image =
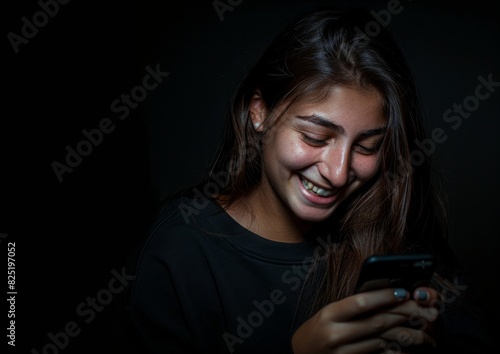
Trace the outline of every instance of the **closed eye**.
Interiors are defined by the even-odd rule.
[[[360,144],[356,144],[355,146],[355,150],[360,153],[364,155],[370,155],[376,153],[380,148],[382,141],[382,139],[381,139],[374,144],[370,146],[368,146]]]
[[[312,138],[312,137],[302,133],[302,139],[308,144],[312,146],[317,147],[325,146],[327,144],[327,140],[329,139],[318,139]]]
[[[355,147],[356,151],[364,155],[370,155],[378,151],[378,146],[371,148],[361,145],[356,145]]]

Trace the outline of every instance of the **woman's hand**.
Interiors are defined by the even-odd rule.
[[[441,297],[436,290],[429,288],[419,288],[414,293],[412,299],[407,291],[403,289],[386,289],[356,294],[327,305],[299,327],[293,336],[292,343],[294,354],[378,353],[397,348],[403,352],[412,346],[434,345],[434,340],[429,333],[432,328],[432,323],[437,319],[438,310],[430,306]]]

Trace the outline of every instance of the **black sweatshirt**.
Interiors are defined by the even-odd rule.
[[[126,307],[127,319],[133,328],[125,334],[127,353],[215,353],[219,354],[230,353],[274,354],[291,353],[291,337],[298,324],[296,314],[304,280],[315,253],[323,247],[321,242],[309,241],[298,243],[284,243],[267,240],[242,227],[215,202],[208,199],[177,197],[165,205],[137,257],[135,273],[136,277]],[[440,353],[481,353],[482,334],[474,321],[459,309],[445,315],[443,343]]]
[[[145,341],[155,353],[251,353],[268,354],[290,353],[290,340],[293,328],[293,321],[302,283],[306,274],[307,266],[312,260],[316,244],[312,242],[290,243],[273,242],[254,234],[241,226],[214,202],[182,198],[170,202],[164,209],[140,255],[135,282],[130,301],[130,312]]]

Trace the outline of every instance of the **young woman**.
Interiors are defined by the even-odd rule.
[[[293,353],[297,354],[334,353],[425,352],[458,352],[470,344],[468,353],[480,347],[475,322],[463,309],[462,292],[451,284],[456,283],[454,263],[447,250],[445,216],[442,200],[431,177],[430,162],[414,158],[415,140],[425,137],[416,90],[408,66],[390,34],[383,29],[374,37],[361,31],[372,18],[363,11],[342,12],[325,9],[306,14],[282,31],[247,75],[234,95],[221,148],[211,172],[204,183],[167,200],[137,259],[136,278],[127,307],[143,348],[141,352],[168,353]],[[430,251],[438,259],[438,268],[429,287],[421,287],[410,293],[407,289],[384,289],[355,294],[355,285],[363,260],[372,254],[401,254]]]

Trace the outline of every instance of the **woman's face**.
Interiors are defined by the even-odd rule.
[[[379,167],[379,146],[384,134],[387,121],[383,114],[383,101],[381,95],[374,89],[344,86],[336,86],[331,88],[326,98],[318,102],[309,102],[298,103],[291,107],[276,127],[265,135],[263,147],[263,175],[259,187],[266,197],[271,197],[276,202],[268,204],[292,213],[301,220],[315,222],[324,220],[330,216],[344,199],[355,191],[376,174]],[[259,121],[258,115],[254,115],[252,120]],[[258,102],[253,104],[253,108],[260,106]]]

